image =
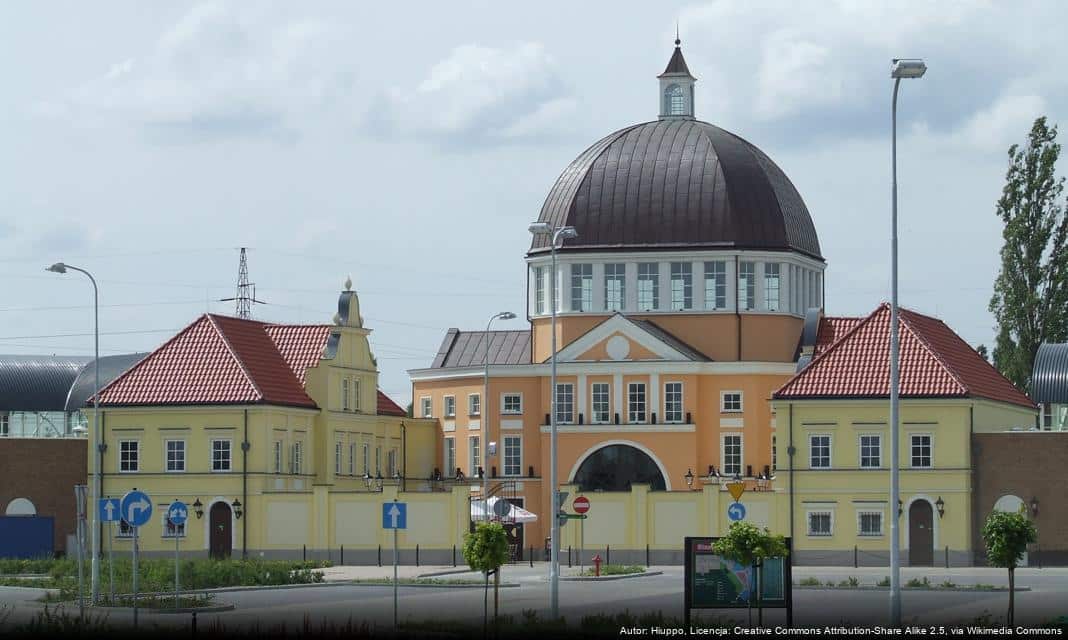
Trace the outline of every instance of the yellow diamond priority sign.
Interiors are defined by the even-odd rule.
[[[745,490],[744,482],[730,482],[726,484],[726,485],[730,494],[736,502],[740,499],[743,494]]]

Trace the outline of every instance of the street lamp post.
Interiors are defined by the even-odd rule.
[[[479,409],[483,426],[482,430],[485,441],[482,446],[486,453],[485,458],[484,468],[489,466],[489,441],[490,437],[489,424],[489,354],[488,350],[490,345],[489,335],[492,322],[496,319],[510,320],[516,317],[514,313],[505,311],[495,314],[488,320],[483,340],[484,344],[484,356],[485,364],[483,386],[483,396],[480,401]],[[482,500],[483,512],[486,520],[490,520],[488,500],[488,474],[483,473],[482,484]]]
[[[892,63],[891,76],[894,80],[892,103],[892,155],[891,234],[891,307],[890,330],[890,429],[891,451],[890,482],[891,486],[890,504],[900,503],[899,471],[900,467],[899,418],[899,365],[898,304],[898,245],[897,222],[897,190],[896,117],[899,83],[902,78],[921,78],[927,69],[925,63],[918,59],[894,59]],[[891,519],[890,574],[890,627],[901,627],[900,546],[899,517]]]
[[[558,455],[557,400],[556,386],[557,372],[557,348],[556,329],[557,301],[556,290],[557,270],[556,249],[560,240],[578,237],[577,231],[571,226],[554,228],[547,222],[535,222],[530,225],[529,230],[534,236],[547,236],[550,240],[551,266],[550,291],[551,329],[550,436],[550,477],[549,481],[551,505],[550,578],[550,594],[551,616],[553,620],[559,619],[559,550],[560,522],[557,514],[561,505],[557,505],[558,489],[557,459]]]
[[[68,269],[82,273],[87,276],[92,284],[94,293],[94,392],[93,441],[96,454],[93,458],[94,475],[90,503],[86,508],[91,515],[92,528],[91,549],[92,553],[91,564],[91,602],[96,605],[99,594],[99,578],[100,524],[97,520],[98,516],[96,506],[102,492],[101,467],[100,455],[104,452],[99,427],[99,393],[100,389],[99,368],[99,321],[98,288],[94,277],[86,270],[60,262],[47,267],[47,271],[64,274]]]

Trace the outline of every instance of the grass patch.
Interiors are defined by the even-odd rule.
[[[884,578],[876,583],[876,586],[883,587],[889,587],[891,583],[890,576],[884,576]]]
[[[808,577],[804,578],[799,582],[800,586],[809,586],[816,587],[821,586],[821,582],[817,577]]]
[[[854,588],[859,587],[859,580],[856,576],[851,576],[844,580],[838,583],[838,586],[844,588]]]
[[[175,599],[173,595],[161,594],[150,594],[141,596],[137,600],[138,607],[142,608],[159,610],[209,607],[214,604],[214,594],[202,594],[184,595],[179,597],[177,607],[175,605]],[[134,600],[133,596],[119,596],[112,602],[104,601],[102,606],[125,607],[134,607]]]
[[[957,587],[956,583],[949,580],[945,580],[939,584],[939,587],[949,589]]]
[[[485,585],[484,580],[478,579],[436,578],[398,578],[398,585],[402,586],[421,585],[453,586],[460,585]],[[358,584],[377,584],[392,585],[392,578],[385,577],[383,578],[371,578],[357,579],[350,582]]]
[[[632,565],[606,564],[608,565],[602,565],[600,572],[600,576],[623,575],[627,575],[645,573],[646,569],[644,566]],[[595,576],[595,570],[591,567],[582,570],[580,576]]]
[[[914,588],[929,588],[931,585],[928,577],[924,576],[921,581],[919,578],[911,578],[906,584],[907,587]]]

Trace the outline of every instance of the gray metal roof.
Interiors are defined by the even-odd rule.
[[[76,411],[90,404],[93,394],[93,387],[95,376],[95,363],[91,360],[82,367],[70,388],[65,405],[65,411]],[[145,353],[135,353],[100,357],[100,387],[103,388],[149,354]]]
[[[450,328],[447,333],[431,367],[436,368],[450,368],[478,366],[485,364],[486,344],[486,331],[466,331],[462,332],[455,328]],[[489,364],[494,365],[515,365],[531,363],[530,330],[489,331]]]
[[[70,389],[82,367],[93,358],[76,356],[36,356],[0,355],[0,411],[63,411]]]
[[[761,150],[738,136],[706,122],[682,119],[666,119],[634,125],[610,134],[586,150],[562,172],[544,202],[539,219],[554,226],[574,225],[579,237],[563,240],[562,251],[580,250],[725,248],[798,251],[822,260],[818,238],[809,213],[799,193],[782,170]],[[548,237],[535,235],[530,250],[531,254],[549,250]]]
[[[1031,385],[1031,397],[1035,402],[1045,404],[1068,404],[1068,343],[1042,343],[1037,351],[1034,363]]]

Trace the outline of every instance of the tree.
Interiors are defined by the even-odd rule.
[[[1057,128],[1047,126],[1045,116],[1034,121],[1025,148],[1013,144],[1008,151],[1009,165],[1002,195],[995,210],[1004,223],[1001,271],[994,282],[994,293],[989,306],[997,323],[997,334],[993,354],[994,363],[1001,373],[1023,390],[1029,387],[1035,353],[1042,342],[1062,342],[1068,339],[1068,224],[1064,208],[1059,202],[1064,186],[1064,178],[1056,178],[1053,171],[1061,149],[1056,140]]]
[[[495,604],[497,600],[497,592],[499,585],[499,568],[509,560],[509,545],[507,535],[501,524],[496,522],[479,522],[474,532],[465,534],[463,550],[463,557],[472,570],[481,571],[485,576],[484,607],[484,635],[488,616],[488,591],[489,577],[492,573],[495,577]]]
[[[763,561],[768,558],[784,557],[789,553],[783,535],[772,535],[767,527],[761,529],[750,523],[743,521],[736,521],[730,525],[727,535],[717,540],[713,545],[713,551],[721,556],[752,568],[752,575],[756,577],[755,585],[750,585],[749,612],[749,622],[752,627],[751,607],[753,598],[751,594],[756,593],[758,612],[762,613],[760,605],[760,579],[763,575],[758,575],[758,570],[762,574]]]
[[[982,535],[986,546],[988,561],[994,566],[1008,569],[1009,591],[1009,602],[1007,623],[1010,628],[1014,625],[1014,572],[1028,545],[1037,541],[1037,531],[1032,521],[1024,515],[1022,507],[1020,512],[1012,512],[994,511],[989,514],[982,530]]]
[[[405,409],[407,417],[411,418],[414,417],[414,402],[409,402]]]
[[[976,347],[977,353],[985,360],[989,362],[989,353],[987,348],[985,344],[981,344]]]

